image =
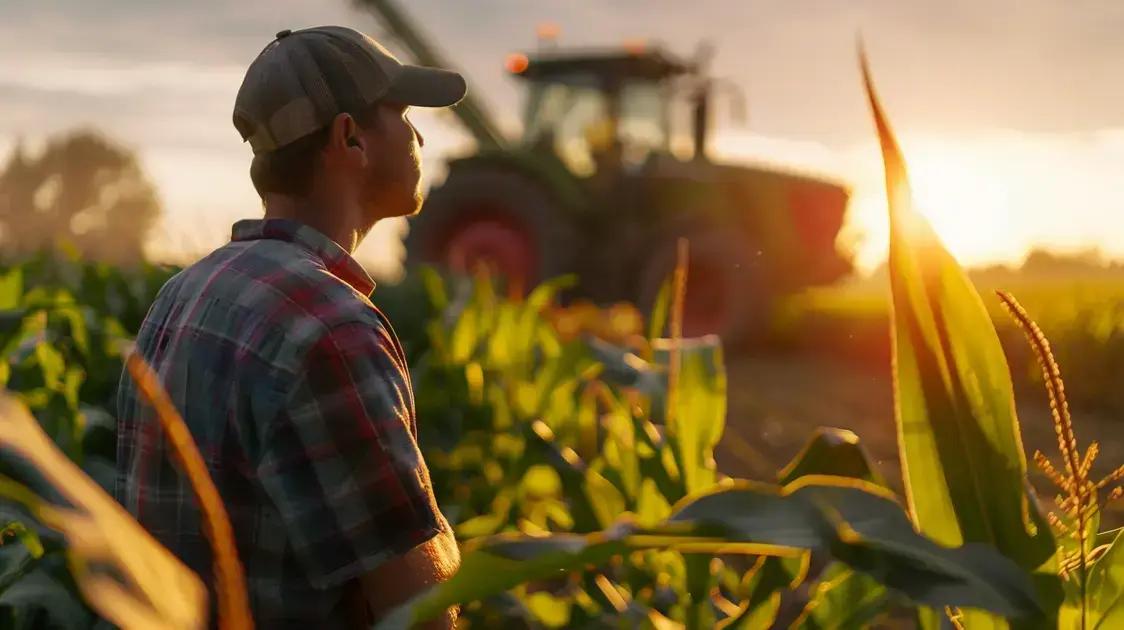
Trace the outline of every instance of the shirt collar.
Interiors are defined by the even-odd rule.
[[[310,252],[323,262],[328,271],[340,278],[364,295],[370,295],[376,285],[366,271],[344,248],[327,236],[312,227],[291,219],[244,219],[235,223],[232,228],[232,241],[246,241],[264,239],[282,240],[298,246]]]

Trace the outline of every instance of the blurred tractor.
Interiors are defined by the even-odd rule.
[[[545,50],[530,56],[514,54],[507,59],[507,71],[527,85],[523,138],[505,139],[479,102],[471,96],[453,110],[477,140],[477,154],[450,160],[447,179],[430,192],[421,212],[410,220],[406,265],[433,264],[451,272],[472,273],[482,264],[504,279],[510,292],[523,293],[544,279],[572,273],[580,279],[569,295],[604,305],[628,299],[647,311],[675,266],[677,238],[689,238],[690,250],[684,334],[720,333],[728,343],[747,340],[764,332],[774,297],[810,286],[833,282],[850,271],[850,260],[835,247],[849,193],[839,184],[771,169],[715,163],[707,157],[709,106],[718,83],[705,76],[701,62],[684,62],[657,48],[630,46],[617,50]],[[355,0],[376,13],[393,36],[423,65],[449,66],[391,0]]]

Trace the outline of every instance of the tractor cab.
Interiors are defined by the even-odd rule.
[[[656,47],[628,46],[612,49],[561,49],[546,41],[536,54],[508,56],[507,69],[526,86],[524,133],[518,138],[505,134],[472,91],[452,111],[476,140],[478,151],[450,161],[446,179],[431,189],[421,212],[411,218],[406,241],[406,266],[433,265],[457,275],[493,272],[512,296],[521,296],[540,282],[566,274],[578,278],[568,295],[603,305],[626,299],[650,310],[675,265],[682,238],[691,243],[683,326],[685,335],[718,332],[730,342],[767,329],[772,297],[835,280],[848,268],[836,245],[848,197],[847,188],[829,181],[762,166],[715,163],[707,159],[708,103],[721,89],[733,97],[735,119],[745,110],[737,85],[710,77],[702,68],[712,51],[704,43],[688,62]],[[375,12],[390,32],[425,66],[451,67],[395,0],[355,0]]]
[[[683,116],[676,98],[684,83],[697,76],[694,68],[659,49],[633,47],[625,49],[558,53],[545,52],[530,57],[520,54],[510,55],[506,65],[511,74],[528,82],[523,141],[530,148],[554,153],[575,175],[586,177],[620,169],[634,169],[644,164],[653,154],[668,154],[677,130],[673,129],[672,120]]]

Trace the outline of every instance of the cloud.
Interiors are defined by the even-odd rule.
[[[473,80],[473,88],[504,114],[514,113],[516,90],[499,66],[506,52],[534,46],[534,26],[543,21],[560,23],[564,45],[614,45],[629,37],[646,37],[689,55],[704,38],[717,44],[714,72],[732,79],[748,92],[755,131],[843,144],[864,136],[867,131],[854,58],[855,35],[861,31],[867,40],[878,80],[902,119],[933,131],[1004,126],[1041,132],[1101,128],[1119,123],[1118,104],[1124,97],[1124,84],[1116,80],[1118,60],[1124,53],[1124,5],[1108,0],[1090,0],[1077,5],[1049,0],[953,0],[936,4],[925,0],[805,0],[785,3],[745,2],[738,0],[639,0],[555,2],[413,0],[399,3]],[[88,58],[134,63],[138,61],[244,67],[277,29],[338,22],[381,33],[378,21],[346,0],[311,3],[300,0],[196,0],[192,2],[128,0],[106,3],[72,0],[18,1],[0,5],[0,51],[13,67],[25,66],[48,53],[65,64]],[[49,71],[39,75],[49,83]]]

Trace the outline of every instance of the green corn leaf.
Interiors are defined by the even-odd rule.
[[[1102,616],[1099,622],[1094,626],[1095,630],[1112,630],[1118,628],[1124,627],[1124,600],[1117,600],[1115,604]]]
[[[461,568],[452,578],[405,606],[397,608],[377,628],[405,628],[416,622],[434,618],[444,609],[460,603],[479,600],[508,590],[528,581],[553,577],[586,565],[601,565],[614,555],[628,550],[621,540],[560,534],[542,538],[501,536],[488,539],[482,539],[463,552]]]
[[[818,577],[808,604],[801,618],[800,626],[806,628],[865,628],[883,609],[888,597],[888,589],[872,578],[835,562]],[[868,455],[855,434],[847,429],[819,427],[800,452],[777,474],[780,484],[787,484],[807,475],[831,475],[858,479],[886,488],[885,482],[871,464]],[[782,559],[766,558],[765,564],[777,564]]]
[[[667,377],[666,367],[658,366],[643,360],[631,351],[594,337],[589,337],[586,342],[593,358],[604,367],[600,377],[607,383],[635,388],[650,396],[656,397],[660,400],[666,400]]]
[[[429,300],[436,312],[441,313],[445,311],[449,304],[449,300],[444,279],[441,276],[433,267],[427,266],[422,266],[417,271]]]
[[[466,362],[473,356],[480,341],[483,327],[482,316],[480,309],[472,308],[466,308],[459,316],[450,336],[450,361],[455,364],[462,364]]]
[[[832,564],[819,579],[810,597],[809,603],[796,627],[805,630],[859,630],[870,627],[885,613],[889,593],[888,588],[869,576],[852,570],[841,564]]]
[[[1099,547],[1113,544],[1121,533],[1124,532],[1124,527],[1120,527],[1115,529],[1098,532],[1094,540],[1093,547]]]
[[[541,421],[536,421],[524,427],[523,435],[526,442],[528,461],[545,462],[556,471],[563,485],[563,495],[568,498],[575,527],[580,531],[591,531],[601,526],[601,519],[605,517],[604,513],[594,505],[589,496],[586,473],[587,469],[585,464],[575,452],[565,447],[559,447],[556,443],[553,431]]]
[[[666,534],[683,533],[727,541],[774,545],[781,547],[820,550],[879,580],[920,603],[984,608],[1011,616],[1035,619],[1044,614],[1026,572],[987,546],[944,547],[917,533],[890,492],[854,479],[807,476],[783,488],[744,482],[693,499],[677,510],[661,531]]]
[[[43,544],[37,532],[33,529],[18,521],[13,521],[0,528],[0,544],[3,544],[5,539],[10,536],[15,537],[23,546],[28,551],[32,558],[40,558],[44,553],[44,549]]]
[[[671,507],[665,498],[660,492],[658,487],[653,479],[647,478],[642,481],[637,503],[636,516],[638,523],[642,526],[654,526],[671,514]]]
[[[76,348],[81,354],[85,355],[89,353],[89,331],[83,310],[76,305],[58,307],[51,315],[66,320],[68,329],[66,334],[68,338],[72,340]]]
[[[575,410],[576,430],[577,437],[575,447],[578,455],[587,460],[593,459],[597,454],[600,448],[599,433],[599,417],[598,402],[594,391],[588,388],[582,393]]]
[[[805,580],[809,567],[810,554],[804,553],[794,557],[761,556],[750,571],[744,576],[741,591],[744,597],[741,614],[726,620],[720,627],[732,630],[753,630],[772,627],[780,610],[782,591],[794,588]]]
[[[15,309],[19,307],[22,301],[24,280],[23,267],[14,267],[9,270],[0,276],[0,310],[6,310]]]
[[[620,478],[622,491],[632,499],[639,495],[641,480],[641,470],[636,445],[636,427],[627,405],[615,401],[612,409],[604,415],[602,421],[607,435],[603,446],[607,460],[610,452],[614,454],[613,463]]]
[[[717,469],[713,454],[725,426],[727,382],[721,344],[716,335],[701,338],[680,340],[680,364],[677,408],[667,422],[667,436],[673,448],[686,493],[692,493],[710,488],[716,481]],[[674,340],[657,340],[652,343],[655,354],[655,362],[667,368],[670,361]],[[666,404],[662,396],[653,396],[653,414],[657,419],[662,416],[659,410]]]
[[[578,276],[574,274],[568,274],[545,281],[536,286],[527,297],[525,301],[526,313],[537,316],[539,312],[550,304],[563,290],[576,286],[578,282]],[[529,316],[527,320],[536,321],[534,317]]]
[[[568,571],[602,564],[613,556],[640,549],[669,549],[698,554],[745,553],[757,555],[800,555],[800,550],[820,550],[923,604],[942,607],[948,605],[979,607],[1030,620],[1041,614],[1028,576],[1010,561],[986,546],[947,548],[918,534],[899,506],[886,491],[854,479],[808,476],[784,488],[746,481],[683,501],[667,521],[651,529],[623,522],[597,534],[532,537],[501,536],[474,541],[463,553],[462,567],[455,576],[391,615],[385,622],[387,627],[400,627],[411,622],[428,620],[450,605],[483,599],[527,582],[557,577]]]
[[[58,573],[63,568],[55,566],[49,567],[38,564],[18,580],[13,583],[0,594],[0,607],[28,611],[39,610],[43,612],[48,620],[43,626],[55,628],[90,628],[95,620],[94,616],[59,578]],[[61,564],[59,557],[54,557],[51,564]]]
[[[689,598],[686,626],[687,630],[701,630],[711,628],[715,625],[715,617],[709,595],[714,582],[711,570],[711,556],[699,554],[689,554],[685,556],[686,578],[686,591]]]
[[[1107,550],[1097,560],[1089,570],[1087,589],[1088,619],[1090,627],[1099,628],[1109,628],[1124,627],[1124,593],[1124,532],[1119,531]]]
[[[60,532],[67,540],[66,562],[87,602],[107,619],[122,627],[179,628],[196,628],[206,620],[206,591],[198,577],[158,543],[111,497],[58,450],[25,408],[10,397],[0,395],[0,443],[7,453],[34,467],[43,482],[49,485],[65,505],[49,503],[20,482],[0,475],[0,494],[5,500],[19,504],[43,525]],[[24,579],[5,590],[1,599],[29,597],[38,587]]]
[[[648,333],[649,340],[654,340],[663,336],[669,317],[671,297],[671,289],[672,287],[671,276],[661,284],[661,286],[651,310]]]
[[[37,550],[26,544],[17,544],[6,540],[4,544],[0,544],[0,593],[32,571],[36,565],[36,560],[42,556],[42,548],[40,543]],[[14,525],[23,526],[18,523],[13,523],[5,527],[6,531]]]
[[[607,527],[615,521],[624,513],[626,506],[624,496],[610,481],[591,468],[586,470],[586,493],[593,510],[601,527]]]
[[[525,600],[525,605],[538,621],[550,628],[558,628],[565,627],[570,621],[573,604],[569,598],[555,596],[545,591],[540,591],[528,595]]]
[[[1056,578],[1051,580],[1056,542],[1028,492],[1025,457],[1014,407],[1010,374],[1000,343],[980,296],[953,257],[944,248],[925,219],[913,209],[904,160],[880,106],[863,56],[861,66],[882,149],[890,214],[890,270],[893,304],[894,379],[897,429],[910,512],[921,531],[942,544],[984,543],[998,550],[1028,571],[1041,571],[1040,601],[1056,610],[1060,595]],[[969,628],[1004,627],[1002,619],[969,613],[964,620]]]
[[[885,482],[873,467],[865,450],[860,443],[857,435],[846,429],[819,427],[804,447],[778,474],[778,480],[783,486],[805,475],[830,475],[860,479],[885,487]]]
[[[65,358],[51,345],[45,342],[41,342],[36,345],[34,352],[35,357],[40,367],[43,381],[47,389],[56,390],[61,388],[66,366]]]

